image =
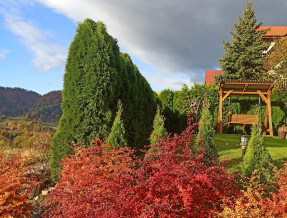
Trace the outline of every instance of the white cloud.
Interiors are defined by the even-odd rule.
[[[188,86],[189,87],[191,87],[194,83],[191,82],[189,76],[185,74],[179,74],[155,73],[151,73],[143,71],[144,72],[141,72],[145,78],[149,81],[150,85],[153,87],[154,91],[159,92],[164,89],[176,90],[180,90],[183,86],[184,84]]]
[[[3,59],[5,59],[7,54],[8,53],[11,51],[7,50],[0,50],[0,60]]]
[[[191,78],[196,77],[199,82],[204,80],[204,73],[206,69],[211,69],[218,68],[218,60],[223,54],[222,40],[229,40],[230,36],[229,32],[233,29],[233,23],[237,22],[237,17],[241,15],[243,9],[245,8],[246,0],[233,1],[223,0],[181,0],[181,1],[169,0],[145,1],[117,0],[36,0],[39,2],[61,14],[63,14],[75,21],[81,21],[88,17],[96,21],[101,19],[106,25],[111,35],[118,39],[120,46],[124,48],[130,54],[155,67],[159,72],[174,73],[182,73],[186,74]],[[265,0],[254,0],[254,4],[258,21],[264,20],[264,25],[286,25],[285,9],[287,5],[286,0],[279,0],[275,1]]]
[[[34,56],[32,64],[38,72],[46,72],[50,70],[63,70],[65,63],[67,55],[67,47],[51,42],[51,39],[49,37],[50,34],[45,32],[39,28],[31,21],[27,21],[23,20],[19,13],[18,9],[19,5],[14,1],[9,0],[10,6],[13,5],[13,7],[9,8],[6,1],[5,7],[0,11],[4,17],[5,25],[11,32],[19,37],[21,41],[29,50]],[[31,4],[34,2],[30,0],[21,0],[22,3]]]

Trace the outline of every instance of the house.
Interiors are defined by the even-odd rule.
[[[269,48],[263,53],[267,54],[272,48],[275,44],[275,42],[276,40],[287,36],[287,26],[260,26],[258,30],[258,31],[267,30],[266,34],[263,35],[263,41],[267,42],[271,42]],[[205,75],[205,84],[214,84],[214,77],[222,74],[222,70],[206,70]]]
[[[263,41],[271,43],[268,49],[264,52],[266,54],[272,49],[276,42],[276,40],[281,39],[279,38],[286,37],[287,35],[287,26],[260,26],[258,30],[259,31],[267,30],[266,34],[263,35]]]
[[[214,77],[222,74],[222,70],[206,70],[205,75],[205,84],[214,84]]]

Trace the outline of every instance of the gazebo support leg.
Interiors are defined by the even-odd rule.
[[[267,104],[268,108],[269,123],[269,130],[270,136],[273,136],[273,129],[272,120],[271,105],[271,91],[268,91],[268,106]]]

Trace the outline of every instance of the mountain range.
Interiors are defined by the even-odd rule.
[[[53,122],[58,121],[62,113],[61,110],[61,91],[53,91],[43,95],[41,95],[33,91],[29,91],[21,88],[14,88],[0,87],[0,116],[11,116],[9,117],[23,116],[27,120],[34,121],[38,121]]]

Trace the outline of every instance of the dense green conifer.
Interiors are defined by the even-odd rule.
[[[197,140],[198,138],[197,144],[196,142],[198,148],[199,147],[199,143],[203,142],[204,150],[204,155],[211,160],[216,160],[218,157],[216,146],[213,139],[214,133],[213,117],[212,116],[209,110],[210,105],[207,99],[205,99],[203,105],[201,117],[199,123],[199,131],[197,135]]]
[[[158,105],[154,120],[153,127],[153,131],[150,137],[150,141],[151,145],[156,145],[158,142],[158,138],[160,137],[166,139],[168,134],[164,126],[164,120],[165,120],[163,116],[162,116],[160,111],[160,107]]]
[[[274,172],[273,167],[273,161],[270,154],[269,153],[266,149],[263,143],[264,139],[263,138],[262,131],[260,126],[256,124],[255,123],[252,127],[251,137],[248,143],[246,153],[243,160],[242,167],[242,173],[244,176],[251,177],[252,174],[257,177],[257,181],[262,184],[267,184],[271,182],[273,177]]]
[[[268,44],[262,41],[262,37],[266,31],[258,31],[258,29],[262,23],[257,24],[257,20],[255,16],[255,11],[252,7],[252,3],[248,2],[246,10],[243,11],[243,17],[238,19],[238,24],[234,24],[235,33],[231,32],[233,38],[231,43],[227,42],[223,42],[226,53],[219,61],[221,68],[223,71],[223,79],[254,79],[259,78],[263,75],[260,73],[264,59],[264,51],[268,48]]]
[[[123,122],[121,118],[122,110],[122,104],[120,100],[118,102],[118,109],[117,114],[114,121],[111,131],[108,138],[109,139],[108,144],[114,147],[126,147],[127,145],[127,141],[125,137],[125,131]]]
[[[152,129],[152,122],[155,110],[155,97],[151,88],[148,83],[133,64],[128,55],[120,53],[116,40],[108,34],[105,25],[101,22],[95,22],[91,19],[87,19],[78,25],[75,36],[70,46],[66,66],[64,78],[64,86],[62,96],[62,108],[63,114],[60,120],[51,148],[51,164],[50,166],[52,175],[57,174],[60,170],[60,166],[59,162],[64,155],[72,152],[70,146],[74,141],[76,144],[91,145],[91,139],[106,139],[110,133],[113,121],[116,114],[118,98],[122,100],[124,107],[122,117],[126,131],[127,140],[129,146],[140,148],[148,142],[147,139]]]
[[[124,124],[128,145],[132,147],[139,148],[149,143],[148,139],[150,134],[152,130],[153,120],[156,109],[156,97],[153,91],[150,86],[146,80],[141,74],[138,69],[133,63],[128,54],[122,53],[120,56],[121,59],[123,75],[122,76],[122,85],[120,91],[120,98],[123,104],[123,110],[122,117]]]

